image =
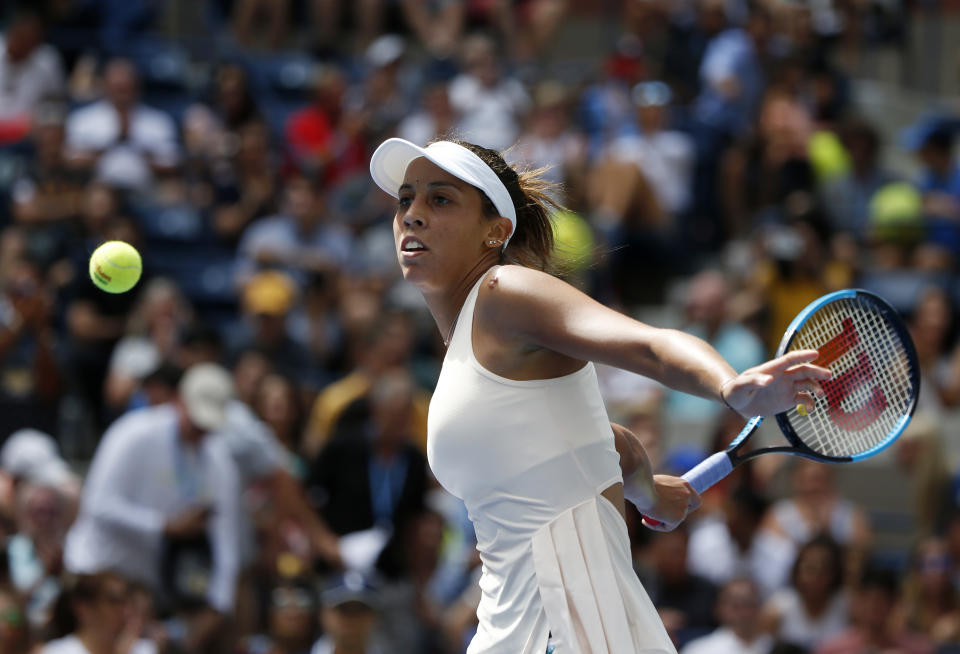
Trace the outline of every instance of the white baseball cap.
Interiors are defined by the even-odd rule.
[[[59,450],[56,441],[49,435],[35,429],[21,429],[10,435],[0,450],[0,468],[12,476],[23,478],[29,478],[33,472],[50,461],[60,460]]]
[[[517,221],[516,210],[507,188],[488,164],[467,148],[449,141],[437,141],[424,148],[404,139],[390,138],[383,142],[372,155],[370,165],[371,176],[378,186],[393,197],[399,197],[399,189],[403,182],[407,167],[414,160],[421,157],[425,158],[452,175],[470,184],[486,194],[500,215],[509,219],[512,225],[511,235],[515,233]]]
[[[207,431],[215,431],[221,428],[226,421],[226,407],[233,395],[233,383],[230,374],[221,366],[211,363],[201,363],[193,366],[186,371],[179,385],[179,395],[188,417],[195,426]]]

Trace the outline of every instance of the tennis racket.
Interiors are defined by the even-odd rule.
[[[743,450],[764,419],[761,415],[751,418],[725,451],[713,454],[682,476],[700,494],[724,478],[738,465],[757,456],[770,453],[786,453],[828,463],[850,463],[873,456],[893,443],[908,425],[916,406],[920,384],[920,372],[914,344],[899,314],[879,296],[860,289],[847,289],[828,294],[810,303],[789,325],[777,349],[777,357],[794,350],[815,349],[820,353],[814,364],[832,370],[832,378],[820,382],[825,394],[817,398],[811,412],[803,404],[776,415],[777,422],[789,445]],[[659,522],[646,518],[653,526]]]

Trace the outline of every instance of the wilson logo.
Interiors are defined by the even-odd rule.
[[[846,431],[860,431],[874,423],[887,407],[889,403],[882,389],[877,385],[873,386],[869,397],[863,405],[857,409],[850,411],[843,408],[843,403],[850,394],[861,387],[874,382],[875,378],[873,367],[869,357],[865,352],[859,352],[853,365],[828,380],[821,382],[825,392],[828,405],[828,412],[833,422]],[[818,349],[820,355],[814,363],[827,368],[859,343],[859,336],[851,318],[845,318],[842,323],[842,331]]]

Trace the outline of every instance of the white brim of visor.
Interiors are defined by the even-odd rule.
[[[511,236],[516,230],[516,211],[507,189],[490,167],[478,156],[465,147],[449,141],[435,142],[424,148],[401,138],[390,138],[383,142],[371,157],[370,172],[373,179],[380,188],[393,197],[399,197],[399,189],[403,183],[408,165],[414,160],[422,156],[450,174],[482,191],[490,200],[500,215],[509,219],[512,227]]]

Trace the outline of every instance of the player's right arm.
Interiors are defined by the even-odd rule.
[[[662,525],[649,524],[652,528],[667,530],[674,528],[678,524],[692,511],[700,506],[700,496],[683,478],[666,475],[654,475],[650,461],[638,437],[625,427],[615,423],[611,423],[624,481],[624,499],[629,501],[646,516],[656,518]]]

